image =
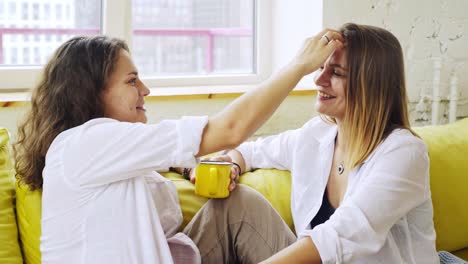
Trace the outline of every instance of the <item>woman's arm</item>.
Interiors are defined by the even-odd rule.
[[[266,263],[277,264],[286,264],[293,263],[302,264],[300,263],[309,264],[322,263],[319,253],[315,245],[310,237],[305,237],[298,240],[298,241],[287,247],[261,263],[268,264]]]
[[[247,172],[244,158],[240,152],[238,150],[234,149],[232,150],[230,150],[225,154],[230,157],[231,161],[234,162],[239,165],[241,173],[243,173]]]
[[[343,39],[340,33],[332,30],[326,29],[314,37],[307,39],[302,49],[293,61],[283,70],[254,89],[243,95],[234,101],[219,113],[210,118],[205,128],[203,133],[199,151],[197,155],[198,157],[224,149],[230,148],[234,148],[245,140],[263,124],[273,113],[294,87],[295,87],[302,77],[318,69],[330,54],[337,48],[342,46]],[[325,33],[330,42],[323,37]]]

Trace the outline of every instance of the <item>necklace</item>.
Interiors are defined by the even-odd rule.
[[[343,162],[341,162],[338,166],[338,174],[341,175],[344,171],[344,169]]]

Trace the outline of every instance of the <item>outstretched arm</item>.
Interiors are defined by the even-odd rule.
[[[270,117],[280,104],[287,96],[291,90],[295,87],[302,77],[318,69],[333,51],[337,48],[342,46],[343,39],[340,33],[329,29],[325,29],[314,37],[310,38],[306,40],[302,49],[296,56],[284,69],[274,76],[264,82],[254,89],[246,93],[234,101],[219,113],[209,118],[208,124],[206,126],[203,133],[199,151],[197,156],[201,156],[224,149],[235,147],[244,141],[256,131]]]
[[[287,247],[261,263],[262,264],[282,264],[297,263],[318,264],[322,263],[319,253],[315,245],[310,237],[305,237],[298,240],[298,241]]]

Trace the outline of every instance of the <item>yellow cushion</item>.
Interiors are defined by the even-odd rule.
[[[175,185],[177,189],[179,197],[179,201],[181,206],[183,217],[183,223],[179,230],[182,230],[188,223],[197,212],[209,199],[201,196],[195,195],[195,186],[189,181],[184,179],[182,175],[172,172],[168,172],[166,173],[160,173],[164,176],[172,181]]]
[[[23,263],[22,257],[18,241],[18,232],[15,213],[14,202],[14,179],[11,161],[9,155],[9,136],[8,131],[4,128],[0,128],[0,245],[0,263],[11,264],[16,264]]]
[[[285,221],[291,228],[293,231],[293,223],[290,208],[290,198],[291,180],[289,172],[269,169],[260,169],[253,172],[246,173],[240,177],[240,183],[245,184],[255,189],[265,196],[265,197],[279,213]],[[183,215],[183,223],[181,228],[182,230],[208,199],[194,194],[194,185],[185,179],[181,175],[171,172],[167,173],[162,173],[162,175],[171,180],[176,186],[178,193]]]
[[[414,129],[428,145],[430,160],[430,181],[434,211],[434,222],[437,235],[436,245],[438,250],[454,251],[468,247],[468,206],[467,202],[468,186],[468,118],[446,125],[419,127]]]
[[[17,218],[20,234],[20,238],[24,256],[25,264],[41,264],[40,242],[41,228],[40,222],[41,220],[41,212],[42,208],[41,199],[42,193],[39,191],[30,191],[27,186],[17,184],[16,188],[17,204],[16,202],[17,212]]]
[[[465,249],[453,252],[452,253],[457,256],[465,260],[466,261],[468,261],[468,248],[465,248]]]

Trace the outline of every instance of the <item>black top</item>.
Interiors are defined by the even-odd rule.
[[[329,201],[327,193],[327,189],[325,189],[323,197],[321,206],[315,217],[314,217],[310,223],[311,229],[312,229],[316,226],[323,223],[329,219],[331,215],[335,212],[335,208],[333,208]]]

